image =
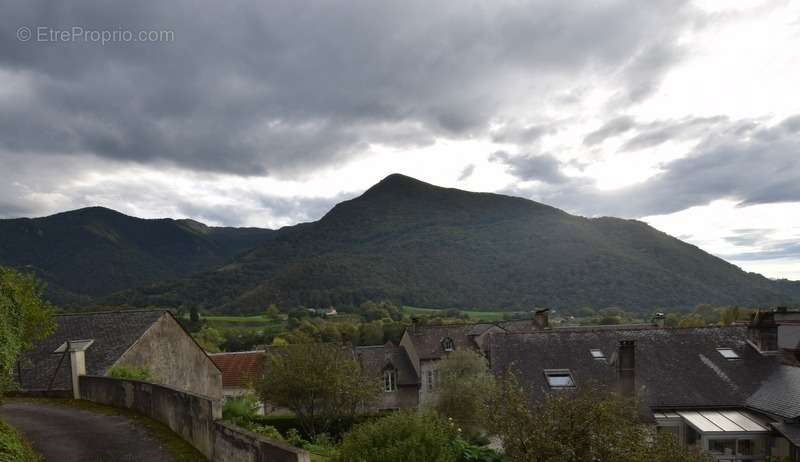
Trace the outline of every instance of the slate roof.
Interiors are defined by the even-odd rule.
[[[747,400],[747,406],[771,414],[790,419],[800,419],[800,367],[785,365],[781,365],[769,377]]]
[[[416,349],[417,354],[420,360],[441,359],[445,353],[442,346],[442,340],[449,337],[453,340],[455,349],[478,348],[478,345],[474,341],[474,335],[482,329],[487,330],[494,326],[492,323],[481,323],[479,324],[459,324],[427,325],[419,325],[412,328],[407,331],[410,335]]]
[[[223,388],[233,388],[237,389],[248,388],[263,375],[265,365],[266,355],[265,350],[256,351],[234,352],[209,354],[210,359],[215,363],[222,373],[222,384]]]
[[[775,423],[771,423],[772,427],[779,433],[787,439],[795,446],[800,447],[800,424]]]
[[[492,334],[489,340],[493,373],[501,374],[511,368],[517,371],[523,383],[531,388],[534,398],[549,390],[544,374],[544,369],[570,369],[578,387],[584,386],[617,387],[615,359],[620,340],[634,340],[636,344],[636,377],[639,394],[650,408],[681,408],[744,407],[746,400],[779,366],[776,359],[762,356],[746,341],[747,333],[745,327],[714,327],[671,329],[661,329],[650,326],[628,327],[619,328],[609,327],[594,328],[560,329],[521,334]],[[739,360],[725,360],[716,348],[732,348],[741,356]],[[595,360],[590,353],[590,349],[601,349],[607,357],[606,361]]]
[[[54,316],[56,328],[52,335],[39,342],[21,358],[17,377],[23,390],[47,390],[51,380],[53,390],[71,390],[70,355],[52,354],[58,347],[68,340],[94,339],[94,343],[85,352],[87,375],[102,375],[160,318],[169,312],[162,310],[140,310],[94,313],[64,314]],[[63,361],[58,365],[63,356]]]
[[[387,344],[378,346],[362,346],[354,348],[354,353],[362,368],[368,374],[377,377],[382,377],[384,369],[388,366],[393,366],[398,372],[398,386],[419,384],[419,380],[405,350],[402,346],[396,346],[389,341]]]

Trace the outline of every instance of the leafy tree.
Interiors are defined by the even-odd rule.
[[[363,323],[360,326],[360,341],[362,345],[379,345],[383,343],[384,335],[383,325],[381,321],[373,321],[369,322]]]
[[[200,323],[200,316],[196,307],[192,306],[190,310],[190,314],[189,318],[190,322],[192,325],[196,325]]]
[[[457,462],[460,451],[456,443],[457,433],[451,425],[433,413],[420,413],[413,411],[401,411],[360,425],[344,436],[336,462],[421,462]]]
[[[52,319],[53,309],[51,305],[42,298],[43,287],[32,274],[26,274],[7,267],[0,267],[0,395],[9,386],[13,372],[15,364],[19,357],[37,341],[48,336],[53,332],[55,325]]]
[[[313,435],[327,431],[336,420],[352,419],[363,406],[368,406],[377,396],[380,390],[380,383],[375,379],[363,374],[360,366],[345,349],[337,346],[321,344],[298,344],[288,346],[277,352],[270,353],[267,358],[266,373],[258,385],[258,390],[264,401],[287,408],[295,413],[300,424],[307,433]]]
[[[696,314],[691,314],[682,318],[679,323],[679,327],[702,327],[706,325],[706,321],[700,316]]]
[[[506,455],[511,462],[547,462],[590,461],[641,462],[649,461],[666,462],[695,462],[699,459],[693,456],[669,435],[656,434],[653,428],[640,422],[636,402],[618,395],[602,393],[591,387],[586,387],[574,393],[548,393],[541,402],[532,403],[529,393],[521,387],[512,374],[502,382],[492,404],[490,417],[492,428],[502,440]]]
[[[275,320],[279,319],[280,315],[280,311],[276,304],[270,304],[266,310],[265,315],[268,319],[273,320]]]
[[[437,401],[435,407],[439,413],[452,419],[465,433],[469,437],[477,437],[486,424],[488,412],[488,403],[493,393],[495,384],[493,375],[489,373],[487,360],[478,353],[472,350],[456,350],[438,364],[438,372],[440,381]]]
[[[200,346],[207,351],[213,353],[220,352],[221,350],[220,346],[225,340],[223,334],[216,329],[211,327],[205,326],[198,332],[194,336],[195,339]]]

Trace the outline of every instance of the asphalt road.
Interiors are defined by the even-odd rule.
[[[26,402],[15,402],[11,401],[0,407],[0,414],[3,420],[23,433],[34,448],[49,462],[159,462],[172,460],[159,442],[144,429],[122,416],[100,414],[73,408]]]

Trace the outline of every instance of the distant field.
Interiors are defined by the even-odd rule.
[[[242,328],[263,330],[277,332],[284,329],[286,322],[283,320],[276,320],[270,319],[263,315],[247,316],[223,315],[203,315],[202,318],[209,326],[217,328]]]
[[[495,311],[482,311],[462,309],[461,312],[472,319],[486,321],[495,321],[502,320],[504,315],[509,312]],[[410,315],[427,315],[434,316],[439,314],[443,314],[448,310],[444,309],[424,308],[408,306],[403,306],[403,312]]]

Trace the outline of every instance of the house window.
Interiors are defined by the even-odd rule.
[[[717,348],[717,350],[725,359],[729,360],[733,360],[740,359],[740,356],[733,349],[729,348]]]
[[[442,340],[442,347],[445,352],[451,352],[455,350],[454,342],[452,338],[447,337]]]
[[[434,375],[435,375],[433,370],[428,370],[427,373],[427,387],[428,391],[433,391],[435,385],[434,380]]]
[[[710,439],[708,443],[709,453],[717,455],[736,455],[736,439]]]
[[[388,369],[384,371],[384,392],[393,392],[397,391],[397,371],[394,369]]]
[[[551,389],[556,389],[575,388],[575,382],[571,373],[568,369],[551,369],[543,371]]]
[[[605,354],[601,351],[603,350],[595,349],[591,349],[590,352],[591,356],[596,360],[600,360],[602,361],[606,359]]]

